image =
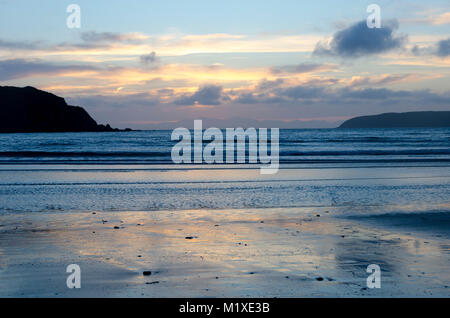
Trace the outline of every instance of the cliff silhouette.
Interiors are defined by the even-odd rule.
[[[5,86],[0,86],[0,132],[5,133],[34,132],[100,132],[119,131],[118,129],[114,129],[107,125],[99,125],[82,107],[67,105],[64,99],[53,94],[29,86],[24,88]]]
[[[378,115],[357,117],[351,119],[344,122],[339,128],[403,128],[436,127],[450,127],[450,111],[422,111],[418,112],[394,113],[386,113]]]

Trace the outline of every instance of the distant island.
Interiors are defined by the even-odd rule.
[[[338,127],[341,128],[404,128],[427,127],[450,127],[450,111],[422,111],[418,112],[392,113],[386,113],[378,115],[356,117],[346,121]]]
[[[0,86],[0,133],[44,132],[104,132],[119,131],[121,130],[112,128],[108,125],[100,125],[81,107],[68,105],[63,98],[47,92],[31,87],[26,87],[22,88],[7,86]]]

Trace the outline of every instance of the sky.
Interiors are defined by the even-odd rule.
[[[91,0],[0,0],[0,86],[32,86],[64,97],[69,104],[83,107],[100,123],[110,123],[113,127],[145,129],[174,126],[201,118],[231,128],[237,123],[278,125],[282,127],[333,127],[344,120],[355,116],[394,112],[426,110],[450,110],[450,2],[446,0],[417,1],[413,0],[358,1],[240,0],[217,1],[183,0],[150,1],[138,0],[117,1]],[[366,21],[369,15],[367,8],[371,3],[380,7],[381,28],[369,28]],[[66,12],[71,3],[80,7],[80,27],[69,28],[67,22],[73,12]]]

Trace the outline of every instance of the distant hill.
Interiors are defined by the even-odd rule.
[[[94,119],[81,107],[67,105],[64,99],[53,94],[30,87],[23,88],[4,86],[0,86],[0,133],[30,132],[96,132],[119,131],[112,128],[108,125],[98,125]]]
[[[423,111],[419,112],[393,113],[386,113],[378,115],[357,117],[351,119],[344,122],[339,128],[397,128],[420,127],[450,127],[450,111]]]

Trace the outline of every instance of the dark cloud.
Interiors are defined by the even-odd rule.
[[[34,60],[31,61],[23,59],[12,59],[8,60],[4,60],[0,61],[0,80],[4,81],[13,79],[22,78],[35,75],[50,74],[57,74],[66,71],[73,71],[96,70],[96,68],[91,66],[81,65],[60,65]]]
[[[308,99],[320,97],[323,93],[324,92],[324,88],[322,87],[314,86],[298,85],[300,86],[296,86],[283,89],[278,92],[281,97],[288,97],[294,99]]]
[[[420,46],[416,45],[411,49],[411,53],[414,55],[419,56],[428,56],[433,55],[445,58],[445,57],[450,56],[450,38],[439,41],[433,45],[429,46],[424,46],[418,47]]]
[[[443,57],[445,57],[450,56],[450,38],[447,38],[449,39],[439,41],[437,45],[437,50],[436,55]]]
[[[385,99],[403,97],[410,97],[412,93],[409,91],[395,91],[384,88],[378,88],[354,89],[345,88],[340,91],[340,98],[347,99],[345,98],[368,99]]]
[[[353,85],[337,88],[330,86],[321,86],[304,84],[285,88],[275,88],[269,91],[261,92],[256,87],[255,91],[248,91],[239,95],[233,99],[233,103],[240,104],[253,104],[294,105],[309,105],[314,104],[329,107],[339,105],[344,107],[350,105],[361,105],[361,107],[383,106],[389,104],[405,107],[406,110],[409,106],[420,107],[428,107],[432,105],[441,107],[450,104],[450,92],[441,93],[437,93],[427,90],[412,91],[408,90],[393,90],[385,88],[358,88]],[[394,79],[386,78],[379,81],[389,81]]]
[[[334,100],[336,104],[345,106],[348,105],[360,105],[366,107],[384,107],[387,105],[394,107],[401,107],[405,110],[416,109],[421,109],[433,107],[447,107],[450,103],[450,92],[438,93],[427,90],[409,91],[411,90],[394,90],[383,88],[375,89],[371,88],[363,89],[354,89],[346,87],[336,91],[334,96],[330,93],[328,101],[330,103]],[[324,96],[326,101],[327,96]]]
[[[256,89],[264,91],[265,90],[269,90],[278,87],[284,83],[285,82],[283,79],[279,78],[275,80],[269,80],[265,79],[263,80],[257,85]]]
[[[239,96],[239,97],[234,100],[235,103],[242,104],[255,104],[260,103],[262,102],[260,96],[257,96],[253,93],[244,93],[240,95]]]
[[[336,67],[334,66],[321,64],[307,63],[300,63],[302,64],[294,65],[288,65],[279,67],[275,67],[271,68],[271,73],[276,74],[288,73],[295,74],[307,73],[320,70],[333,69]]]
[[[329,45],[319,42],[314,50],[314,54],[319,55],[332,55],[344,57],[361,57],[359,56],[378,54],[402,47],[406,40],[406,36],[395,36],[394,32],[398,27],[398,23],[394,21],[387,23],[381,28],[373,28],[371,29],[367,27],[366,21],[361,21],[335,33]]]
[[[174,102],[179,105],[193,105],[197,103],[201,105],[220,105],[222,101],[223,97],[222,93],[224,89],[220,86],[213,85],[210,85],[199,88],[193,95],[184,96]]]
[[[156,52],[151,52],[151,53],[140,56],[140,60],[142,64],[146,65],[154,63],[158,61],[158,59],[156,55]]]
[[[177,100],[167,99],[166,96],[173,97],[174,91],[164,90],[148,94],[130,94],[107,96],[95,95],[91,96],[85,95],[75,98],[68,98],[69,104],[85,106],[98,118],[104,122],[108,119],[115,126],[129,127],[129,123],[134,123],[136,128],[146,126],[149,122],[166,121],[171,121],[190,118],[187,122],[192,124],[192,118],[198,118],[192,112],[192,108],[180,108],[176,105],[191,105],[197,103],[206,105],[223,104],[227,106],[202,110],[203,116],[214,118],[218,116],[230,116],[260,118],[298,118],[299,114],[311,118],[327,116],[331,118],[357,113],[400,112],[428,109],[433,110],[446,110],[450,102],[450,92],[438,93],[428,90],[395,90],[384,88],[368,88],[362,89],[349,86],[327,86],[317,87],[306,85],[283,88],[277,87],[265,92],[253,90],[225,94],[220,86],[201,87],[193,94],[183,96]],[[227,100],[227,96],[233,96],[232,100]],[[278,127],[276,123],[267,127]]]

